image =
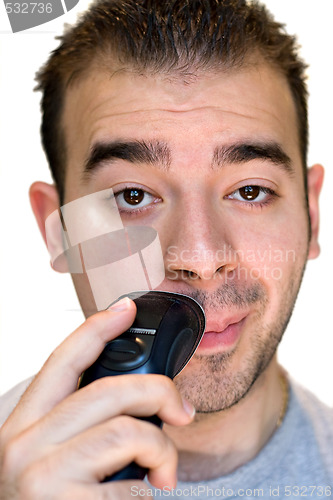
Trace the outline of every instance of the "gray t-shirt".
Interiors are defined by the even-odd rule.
[[[186,499],[193,498],[200,500],[213,500],[226,498],[241,499],[255,499],[260,498],[265,500],[299,498],[312,498],[333,499],[333,408],[329,408],[323,404],[313,395],[295,383],[291,383],[289,404],[285,418],[281,426],[255,458],[228,475],[213,480],[198,482],[183,482],[179,481],[176,490],[169,492],[165,492],[151,488],[151,492],[154,498]],[[136,491],[132,489],[132,497],[138,496]]]
[[[265,500],[299,498],[312,498],[333,499],[333,408],[329,408],[322,403],[311,393],[292,382],[290,389],[289,406],[284,420],[281,426],[255,458],[228,475],[213,480],[193,483],[179,482],[176,489],[169,491],[158,490],[152,487],[149,493],[156,498],[184,499],[193,498],[198,500],[231,498],[236,499],[254,499],[261,498]],[[27,384],[25,382],[0,399],[0,425],[5,418],[12,410]],[[130,498],[143,497],[143,491],[133,485]]]

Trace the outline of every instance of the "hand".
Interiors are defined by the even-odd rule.
[[[18,405],[0,430],[0,500],[7,500],[67,500],[129,499],[132,485],[147,489],[141,481],[100,482],[107,476],[111,475],[133,461],[149,469],[149,480],[156,488],[175,487],[176,479],[177,453],[171,441],[159,428],[148,422],[132,417],[157,415],[165,422],[172,425],[186,425],[192,420],[194,412],[189,404],[182,400],[172,381],[161,375],[124,375],[100,379],[76,392],[78,380],[82,372],[98,358],[106,343],[128,329],[134,320],[136,309],[133,301],[126,299],[115,307],[91,316],[54,351],[22,397]]]

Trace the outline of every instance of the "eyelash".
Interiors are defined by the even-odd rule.
[[[279,196],[276,192],[271,189],[267,187],[256,185],[248,184],[237,189],[230,194],[225,196],[224,199],[228,199],[233,200],[235,195],[240,192],[241,189],[250,188],[259,190],[259,197],[262,193],[269,195],[268,199],[259,202],[254,199],[253,201],[249,200],[235,200],[244,206],[249,209],[255,209],[262,208],[272,203],[273,199]],[[143,198],[148,195],[155,199],[155,200],[140,208],[135,208],[135,204],[132,208],[127,209],[125,208],[121,208],[118,202],[118,209],[120,213],[125,215],[129,217],[132,216],[136,216],[150,209],[152,205],[160,202],[162,200],[157,197],[151,193],[140,187],[136,186],[126,186],[126,187],[117,192],[114,192],[114,197],[116,200],[127,191],[137,191],[143,194]]]
[[[118,209],[121,214],[128,216],[135,216],[150,209],[152,205],[157,203],[161,200],[158,197],[146,190],[141,187],[137,186],[126,186],[126,187],[113,194],[114,197],[118,205]],[[129,209],[119,207],[119,203],[117,200],[120,196],[125,194],[126,191],[130,192],[131,191],[137,191],[143,194],[143,197],[149,196],[156,199],[150,203],[140,208],[135,208],[134,204],[132,209],[130,205],[128,205]]]
[[[273,190],[267,187],[256,185],[249,184],[244,186],[243,186],[234,191],[230,194],[226,196],[225,195],[225,199],[235,199],[231,197],[240,192],[241,189],[250,188],[256,188],[260,190],[259,197],[262,193],[269,195],[269,198],[264,201],[256,201],[256,199],[252,200],[254,201],[242,199],[244,200],[235,200],[239,203],[246,206],[246,208],[253,209],[262,208],[272,203],[275,197],[276,198],[280,196]]]

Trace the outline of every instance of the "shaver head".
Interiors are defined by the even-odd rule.
[[[185,295],[159,291],[151,291],[147,292],[136,292],[126,295],[137,304],[137,314],[132,326],[124,333],[107,344],[99,358],[89,369],[85,371],[80,382],[80,388],[96,379],[106,376],[130,373],[153,373],[166,375],[172,379],[182,370],[191,358],[199,344],[205,329],[205,316],[202,308],[195,300]]]

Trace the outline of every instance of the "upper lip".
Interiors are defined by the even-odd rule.
[[[206,325],[205,332],[215,332],[220,333],[224,331],[229,325],[237,323],[243,320],[250,312],[239,312],[232,314],[228,314],[228,316],[223,317],[223,312],[219,318],[209,318],[209,313],[206,315],[207,319]]]

